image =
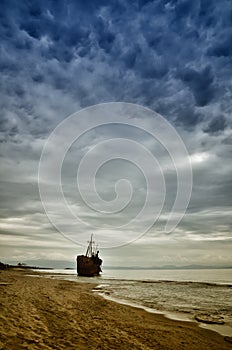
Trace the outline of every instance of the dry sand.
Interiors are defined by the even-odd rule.
[[[115,349],[119,350],[148,349],[171,349],[224,350],[232,349],[232,345],[229,338],[226,339],[214,332],[199,328],[196,323],[175,321],[167,319],[161,315],[152,314],[124,305],[120,305],[102,298],[90,291],[94,285],[36,277],[29,277],[30,271],[20,271],[9,270],[0,272],[0,349],[8,350],[33,349],[92,349]]]

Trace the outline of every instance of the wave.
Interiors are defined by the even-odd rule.
[[[156,284],[166,284],[185,285],[194,285],[202,287],[202,286],[206,286],[213,287],[211,286],[220,287],[225,287],[232,288],[232,284],[225,283],[221,282],[210,282],[192,281],[185,281],[167,280],[138,280],[135,282],[139,283]]]

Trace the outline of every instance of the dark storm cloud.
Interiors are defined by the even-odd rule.
[[[176,106],[176,110],[175,108],[174,113],[176,116],[175,124],[183,126],[187,129],[190,130],[195,128],[195,126],[201,122],[203,118],[202,114],[194,108],[194,104],[190,102],[189,101],[189,105],[186,105],[184,104]]]
[[[198,217],[191,216],[194,209],[199,215],[199,221],[206,236],[220,222],[218,227],[219,233],[229,229],[229,224],[226,217],[226,228],[222,225],[224,218],[222,211],[231,205],[230,157],[231,153],[231,107],[232,89],[231,85],[232,53],[231,43],[232,37],[232,1],[203,0],[182,0],[94,1],[50,0],[30,1],[2,0],[1,4],[0,19],[0,38],[1,42],[0,57],[0,127],[2,192],[1,213],[4,225],[9,225],[8,218],[16,217],[18,226],[28,212],[32,221],[46,226],[44,219],[36,214],[41,214],[41,206],[38,200],[37,185],[37,168],[43,142],[56,125],[68,115],[83,107],[96,103],[112,101],[124,101],[138,103],[153,109],[167,117],[183,136],[194,161],[194,192],[189,211],[182,228],[196,233],[201,227],[194,225]],[[208,228],[201,213],[208,209],[215,214],[215,219],[210,218]],[[215,212],[215,202],[222,210]],[[18,231],[9,229],[11,236]]]
[[[12,95],[28,95],[28,89],[33,83],[50,85],[54,89],[62,90],[66,94],[71,94],[74,99],[78,99],[81,106],[102,101],[122,99],[137,103],[139,95],[140,102],[155,108],[159,105],[162,98],[169,99],[173,93],[189,89],[194,97],[196,106],[204,106],[210,104],[213,98],[217,98],[220,88],[220,74],[223,74],[223,65],[219,66],[209,53],[212,47],[216,47],[222,33],[228,31],[229,23],[219,23],[215,28],[215,35],[207,35],[207,32],[212,33],[217,18],[223,7],[216,2],[184,1],[141,1],[137,3],[121,2],[74,2],[70,1],[17,3],[11,1],[4,4],[5,11],[2,11],[2,24],[1,29],[5,59],[2,63],[2,69],[7,75],[12,74],[12,81],[16,71],[19,84],[23,78],[26,83],[15,91],[9,86]],[[90,88],[86,82],[90,80],[94,93],[87,97]],[[183,99],[182,104],[187,106],[188,102]],[[179,77],[184,84],[178,83]],[[124,87],[124,96],[120,93]],[[190,124],[186,117],[186,125]],[[201,56],[200,67],[198,61]]]
[[[216,133],[224,131],[227,125],[225,117],[222,115],[223,116],[214,117],[216,118],[212,119],[207,127],[207,128],[204,129],[204,131],[210,134],[216,134]]]
[[[214,96],[214,85],[213,87],[214,79],[214,74],[213,74],[211,66],[207,66],[200,71],[196,71],[195,69],[187,68],[180,72],[180,76],[182,80],[192,91],[196,101],[197,106],[204,106],[210,102]]]

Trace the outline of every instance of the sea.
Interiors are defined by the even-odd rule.
[[[120,303],[125,304],[144,309],[148,312],[159,313],[163,314],[169,318],[178,320],[198,322],[200,327],[213,330],[225,336],[232,336],[232,269],[201,269],[193,270],[189,269],[183,270],[123,269],[105,269],[101,275],[97,277],[81,277],[76,275],[76,270],[66,270],[55,269],[53,270],[41,270],[41,272],[46,272],[46,277],[51,278],[65,279],[82,283],[93,282],[93,291],[105,298]]]

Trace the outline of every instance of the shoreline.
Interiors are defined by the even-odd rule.
[[[38,278],[41,274],[30,271],[31,276],[27,276],[28,272],[9,270],[0,272],[0,306],[1,310],[0,317],[1,327],[0,348],[5,348],[13,350],[28,349],[81,349],[141,349],[145,350],[152,349],[184,349],[195,350],[199,349],[224,350],[232,348],[232,338],[224,337],[215,332],[199,327],[197,323],[191,322],[172,320],[160,314],[150,313],[143,310],[126,305],[122,305],[103,298],[92,291],[94,284],[90,283],[81,283],[58,279]]]
[[[146,312],[158,315],[161,315],[168,319],[176,321],[186,322],[190,322],[195,324],[199,327],[201,328],[210,330],[215,332],[219,334],[224,337],[232,337],[232,328],[225,323],[226,324],[209,324],[197,321],[188,317],[185,313],[177,312],[160,311],[142,305],[127,301],[128,300],[119,299],[106,295],[103,293],[98,292],[94,290],[95,293],[104,298],[111,301],[122,305],[126,305],[135,308],[143,310]]]
[[[107,300],[109,300],[119,304],[126,305],[143,310],[147,312],[162,315],[166,318],[169,319],[186,322],[192,322],[196,324],[201,328],[211,330],[223,336],[232,337],[232,332],[231,321],[228,326],[227,320],[224,324],[208,323],[200,322],[194,319],[192,314],[187,314],[183,312],[179,311],[173,312],[165,310],[157,310],[153,308],[148,307],[138,303],[129,301],[125,299],[121,298],[114,297],[105,293],[104,289],[102,289],[102,283],[98,284],[97,285],[97,281],[87,282],[97,286],[92,289],[93,292]],[[69,274],[57,273],[43,272],[35,271],[35,273],[41,273],[42,277],[48,276],[51,278],[56,278],[60,280],[65,280],[74,281],[68,278]],[[204,282],[202,281],[198,282],[188,281],[177,282],[180,283],[200,283],[214,286],[217,285],[232,285],[229,283]],[[87,281],[84,282],[80,280],[75,280],[75,283],[86,283]],[[153,281],[153,283],[157,283],[161,281]],[[69,276],[74,276],[73,274]]]

